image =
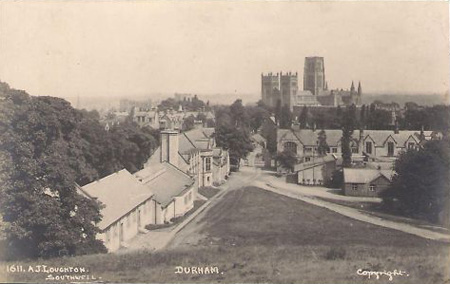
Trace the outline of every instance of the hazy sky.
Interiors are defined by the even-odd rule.
[[[430,92],[443,93],[449,89],[449,34],[448,3],[444,2],[313,2],[216,1],[212,2],[144,1],[66,1],[27,2],[0,2],[0,80],[8,82],[13,88],[24,89],[33,95],[74,96],[117,96],[133,94],[186,92],[205,93],[260,93],[260,72],[298,71],[302,77],[304,56],[325,56],[326,77],[330,88],[348,88],[352,80],[361,80],[364,92],[381,92],[386,91],[411,93]]]

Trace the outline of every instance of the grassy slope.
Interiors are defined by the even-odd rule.
[[[203,233],[207,236],[196,248],[184,247],[175,250],[151,254],[147,252],[124,255],[99,255],[43,261],[38,262],[51,265],[82,265],[91,268],[93,274],[102,276],[104,280],[123,282],[254,282],[299,283],[367,283],[375,281],[365,279],[355,273],[358,268],[366,268],[376,270],[406,270],[411,276],[403,278],[395,278],[394,283],[442,283],[448,278],[449,272],[447,267],[449,251],[448,245],[425,240],[414,236],[356,221],[308,204],[254,188],[246,188],[228,193],[222,201],[210,210],[204,220]],[[173,273],[177,265],[190,266],[217,265],[223,274],[217,275],[182,275]],[[43,280],[43,275],[17,274],[15,278],[8,280],[37,281]],[[326,254],[335,247],[346,253],[342,259],[328,260]],[[389,283],[385,277],[376,283]]]

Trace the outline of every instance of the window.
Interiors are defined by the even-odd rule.
[[[366,141],[366,153],[368,154],[372,154],[372,142],[368,141],[367,143]]]
[[[309,162],[310,161],[310,157],[305,157],[305,162]]]
[[[357,154],[358,152],[358,148],[356,147],[352,147],[351,149],[352,153]]]
[[[287,151],[291,152],[295,154],[297,154],[297,144],[293,142],[287,142],[285,143],[284,144],[284,150]]]
[[[305,147],[304,152],[306,153],[308,153],[312,152],[312,148],[310,147]]]
[[[205,161],[206,159],[205,163],[206,163],[205,169],[206,171],[210,171],[211,169],[211,158],[206,158]],[[209,182],[209,177],[208,180]]]
[[[369,191],[373,192],[376,191],[376,185],[374,184],[370,184],[369,189]]]
[[[337,153],[337,148],[335,147],[332,148],[332,153]]]
[[[358,185],[356,184],[352,184],[352,190],[357,191],[358,189]]]
[[[415,147],[415,143],[413,142],[409,142],[407,148],[408,149],[414,149]]]
[[[392,142],[388,142],[388,156],[394,156],[394,143]]]

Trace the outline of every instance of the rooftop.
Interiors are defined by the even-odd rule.
[[[106,206],[101,211],[103,217],[99,224],[99,228],[103,230],[144,201],[150,198],[153,194],[125,169],[124,169],[106,177],[83,186],[81,189],[85,193],[91,197],[96,199]]]
[[[389,170],[381,170],[362,168],[344,168],[343,172],[344,174],[344,182],[347,183],[369,183],[377,178],[381,176],[383,176],[389,180],[391,180],[391,179],[393,175],[393,171]]]
[[[172,201],[174,197],[181,195],[193,185],[194,181],[191,177],[169,163],[165,162],[144,169],[136,173],[135,176],[146,187],[147,191],[154,194],[154,199],[164,207],[168,205]]]

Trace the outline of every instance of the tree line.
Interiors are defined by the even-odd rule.
[[[78,194],[76,184],[83,185],[126,167],[131,173],[140,169],[158,144],[157,133],[148,128],[140,128],[130,121],[113,126],[108,132],[100,123],[97,111],[76,110],[65,100],[53,97],[33,97],[22,91],[11,89],[6,83],[0,83],[0,178],[2,186],[0,190],[0,214],[3,220],[2,231],[7,252],[6,257],[47,257],[61,255],[71,255],[105,251],[103,244],[95,238],[98,230],[95,224],[101,220],[100,207],[97,203]]]
[[[407,103],[403,109],[391,104],[382,104],[378,101],[371,104],[355,108],[355,118],[357,121],[357,127],[366,129],[377,130],[385,130],[397,128],[400,130],[427,130],[448,131],[450,127],[450,106],[446,105],[424,106],[419,106],[413,102]],[[294,123],[305,129],[317,128],[318,129],[341,129],[343,117],[346,107],[313,107],[303,106],[300,111],[293,112],[286,106],[277,105],[275,109],[272,109],[259,102],[260,106],[274,113],[275,120],[281,129],[289,129]],[[386,108],[391,106],[392,110]],[[392,116],[395,111],[395,117]]]

